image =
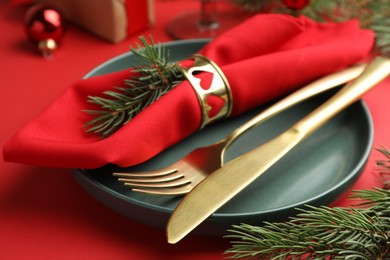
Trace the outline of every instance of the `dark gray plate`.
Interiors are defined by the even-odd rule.
[[[354,183],[362,171],[372,147],[373,135],[373,128],[370,114],[365,104],[360,100],[344,111],[294,149],[256,181],[213,215],[193,232],[199,234],[222,235],[230,225],[244,223],[257,225],[264,221],[282,221],[296,213],[295,208],[307,205],[327,205],[334,201]],[[145,163],[124,170],[112,165],[93,170],[76,170],[74,174],[77,181],[95,198],[112,209],[132,219],[161,228],[165,228],[168,218],[182,197],[148,195],[132,192],[110,175],[114,171],[148,170],[160,168],[178,160],[197,147],[209,144],[219,140],[261,111],[264,106],[241,116],[220,122],[200,131]],[[333,93],[325,93],[284,112],[255,128],[241,138],[229,149],[226,160],[229,160],[263,143],[287,128],[314,109]],[[183,59],[196,52],[205,44],[207,40],[181,41],[165,44],[170,51],[173,60]],[[130,67],[135,61],[129,52],[108,61],[87,74],[86,77],[115,71]]]

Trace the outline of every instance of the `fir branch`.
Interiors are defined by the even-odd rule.
[[[281,13],[297,16],[302,14],[312,19],[320,22],[327,21],[341,22],[353,19],[358,19],[362,28],[370,29],[375,33],[376,39],[375,43],[377,48],[381,53],[383,55],[390,56],[390,6],[388,0],[326,0],[310,0],[307,6],[301,10],[294,10],[287,7],[282,0],[230,0],[235,4],[246,10],[254,12],[265,10],[266,12]]]
[[[96,110],[85,110],[83,111],[95,117],[84,125],[87,127],[87,132],[92,132],[104,138],[109,136],[126,124],[139,113],[166,93],[173,88],[185,78],[180,70],[178,63],[170,63],[169,58],[169,52],[160,44],[156,45],[150,36],[150,44],[144,37],[140,37],[141,45],[136,43],[136,48],[131,47],[131,51],[135,55],[138,65],[132,69],[131,74],[136,75],[124,81],[126,87],[113,87],[113,90],[104,91],[102,96],[88,96],[88,102],[95,104],[100,108]]]
[[[305,210],[300,209],[301,213],[287,222],[275,223],[265,222],[263,227],[244,224],[233,226],[233,230],[227,230],[233,234],[225,236],[233,240],[231,248],[224,253],[230,258],[259,259],[358,259],[377,260],[390,258],[390,191],[382,189],[377,189],[370,191],[354,192],[354,198],[359,198],[367,201],[358,205],[365,206],[370,205],[370,208],[347,208],[311,207]]]
[[[231,239],[232,247],[225,252],[228,258],[259,259],[352,259],[382,260],[390,259],[390,190],[378,188],[368,190],[352,191],[350,198],[360,202],[348,208],[339,207],[332,208],[324,206],[320,207],[309,206],[305,209],[298,209],[299,214],[288,221],[276,223],[264,222],[262,227],[245,224],[236,225],[227,231],[231,233],[225,237]],[[378,160],[376,164],[383,168],[383,172],[390,173],[390,150],[384,147],[378,150],[387,158],[383,160]]]
[[[362,28],[371,29],[375,34],[376,39],[375,44],[377,49],[382,55],[389,56],[390,54],[390,8],[388,0],[356,0],[334,1],[330,1],[312,0],[310,5],[300,13],[319,21],[331,20],[337,22],[341,22],[353,19],[358,19]]]
[[[381,160],[377,160],[376,163],[377,167],[378,165],[378,171],[381,176],[384,183],[385,188],[388,189],[390,188],[390,151],[388,148],[384,147],[376,149],[380,152],[387,158]]]

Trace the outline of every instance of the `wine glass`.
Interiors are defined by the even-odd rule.
[[[178,39],[205,38],[213,38],[240,23],[249,15],[245,11],[235,8],[225,0],[200,0],[200,9],[183,13],[174,18],[168,25],[167,31],[173,38]]]

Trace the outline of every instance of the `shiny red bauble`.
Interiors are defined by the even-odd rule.
[[[310,0],[283,0],[283,2],[288,8],[296,10],[300,10],[304,8],[309,4]]]
[[[33,43],[37,44],[38,49],[46,56],[50,56],[58,47],[64,35],[66,28],[66,24],[64,19],[61,13],[56,9],[45,5],[37,4],[28,9],[26,13],[25,20],[25,30],[28,37]]]

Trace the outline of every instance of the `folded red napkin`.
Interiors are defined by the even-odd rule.
[[[4,160],[50,167],[95,168],[111,163],[125,167],[143,162],[198,130],[201,120],[201,114],[199,104],[193,89],[186,80],[140,113],[128,123],[108,138],[101,139],[93,134],[86,134],[83,126],[91,117],[82,111],[92,105],[86,102],[88,95],[100,96],[102,92],[114,86],[123,85],[123,80],[130,77],[130,69],[115,73],[77,81],[41,115],[26,126],[7,142],[4,147]],[[320,77],[359,61],[368,54],[373,44],[373,32],[360,29],[357,21],[342,23],[317,23],[305,17],[294,18],[286,15],[270,14],[259,14],[215,39],[199,52],[208,57],[221,67],[230,84],[233,97],[233,106],[232,117],[271,100],[284,95]]]

